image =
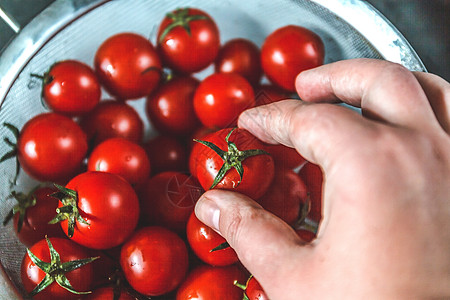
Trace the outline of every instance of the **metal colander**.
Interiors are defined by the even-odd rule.
[[[95,51],[104,40],[115,33],[124,32],[135,32],[148,37],[154,44],[158,25],[166,13],[180,7],[197,7],[209,13],[215,20],[220,30],[222,42],[238,37],[248,38],[260,46],[267,35],[279,27],[289,24],[295,24],[309,28],[318,34],[324,41],[326,52],[325,63],[345,59],[362,57],[384,59],[399,63],[412,70],[426,71],[423,64],[404,37],[382,16],[372,7],[364,1],[350,0],[287,0],[283,1],[233,0],[212,1],[190,0],[117,0],[113,1],[97,0],[57,0],[27,25],[5,50],[0,59],[0,123],[9,122],[20,128],[31,117],[45,110],[40,101],[41,83],[30,77],[31,73],[43,74],[52,64],[60,60],[75,59],[82,61],[92,66]],[[11,223],[0,230],[0,260],[5,272],[0,272],[0,299],[13,299],[19,297],[10,287],[14,286],[21,295],[22,290],[19,273],[21,261],[25,253],[25,249],[16,239]],[[11,183],[15,173],[15,160],[9,160],[0,165],[0,219],[3,220],[16,201],[8,197],[12,187]],[[14,189],[26,192],[37,183],[22,172]],[[143,117],[143,101],[128,102],[137,109]],[[14,139],[9,131],[1,125],[0,136]],[[195,76],[201,78],[213,71],[209,68]],[[8,150],[2,141],[0,148],[0,157]],[[152,129],[147,122],[147,134],[152,135]],[[103,91],[103,98],[108,98],[107,92]]]

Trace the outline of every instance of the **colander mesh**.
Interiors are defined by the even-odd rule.
[[[326,63],[343,59],[360,57],[383,58],[355,29],[323,7],[305,0],[289,1],[259,1],[255,0],[237,1],[228,0],[224,1],[143,1],[118,0],[106,3],[83,15],[63,29],[46,43],[43,47],[28,63],[15,81],[3,102],[0,112],[0,123],[9,122],[20,128],[30,117],[47,110],[41,105],[40,94],[41,83],[29,75],[33,73],[43,74],[54,62],[66,59],[77,59],[92,66],[95,52],[99,45],[108,37],[119,32],[135,32],[148,37],[154,42],[158,24],[167,12],[180,7],[198,7],[208,12],[216,21],[220,29],[222,42],[238,37],[248,38],[260,46],[268,34],[277,28],[289,24],[297,24],[311,29],[321,36],[324,41],[326,50]],[[19,269],[26,249],[16,239],[11,223],[0,229],[0,254],[1,262],[16,285],[21,289]],[[11,190],[11,182],[15,172],[15,161],[11,159],[0,165],[0,219],[3,220],[16,201],[7,197]],[[37,183],[22,172],[14,189],[26,192]],[[129,102],[143,115],[143,101]],[[1,125],[0,136],[13,138],[9,131]],[[9,148],[1,140],[0,155],[4,154]],[[201,79],[210,69],[197,75]],[[103,98],[108,98],[107,94],[103,91]],[[147,122],[147,132],[151,130]]]

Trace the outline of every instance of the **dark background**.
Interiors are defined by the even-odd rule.
[[[437,74],[449,81],[450,81],[450,0],[369,0],[368,2],[371,4],[390,20],[407,39],[416,51],[424,63],[429,72]],[[4,10],[8,15],[13,16],[22,27],[45,7],[55,0],[0,0],[0,8]],[[14,32],[0,19],[0,49],[3,49],[10,39],[14,36]]]

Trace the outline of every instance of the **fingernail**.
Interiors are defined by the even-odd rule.
[[[219,232],[219,228],[220,210],[218,206],[211,200],[204,196],[202,196],[198,201],[195,207],[195,213],[198,219],[208,226],[215,230],[215,231]]]

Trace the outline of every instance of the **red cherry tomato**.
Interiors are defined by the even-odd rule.
[[[295,79],[298,74],[303,71],[309,69],[322,65],[324,61],[324,53],[325,55],[324,45],[321,39],[318,35],[306,28],[294,25],[288,25],[277,29],[266,38],[261,48],[261,65],[265,73],[271,82],[286,90],[295,92]]]
[[[229,41],[222,46],[216,59],[215,64],[215,72],[230,73],[237,73],[247,79],[250,83],[254,85],[258,84],[262,76],[262,69],[260,63],[260,50],[254,43],[249,40],[241,38],[237,38]]]
[[[101,92],[100,85],[94,72],[89,66],[81,62],[73,60],[67,60],[58,62],[51,66],[48,72],[43,75],[43,84],[42,95],[49,108],[56,112],[71,116],[83,114],[91,110],[97,105],[100,100]]]
[[[209,151],[205,151],[205,146],[193,140],[193,144],[191,150],[189,158],[189,170],[190,174],[196,178],[197,178],[197,165],[199,161],[202,161],[209,158],[204,155],[209,155]],[[202,133],[203,132],[196,134],[193,139],[205,140],[209,140],[214,133],[218,131],[213,129],[210,133],[208,128],[205,127],[206,132]]]
[[[121,100],[134,99],[149,95],[158,86],[161,76],[161,63],[157,53],[151,42],[144,37],[140,35],[132,33],[121,33],[110,37],[101,44],[96,53],[94,61],[95,71],[100,81],[109,93]]]
[[[194,8],[182,8],[169,13],[163,20],[159,28],[158,35],[158,49],[164,63],[170,68],[180,73],[191,73],[199,71],[205,68],[213,62],[216,57],[220,47],[220,40],[219,31],[214,21],[208,14],[201,10]]]
[[[276,167],[274,179],[267,192],[260,198],[257,201],[263,208],[279,217],[289,225],[293,226],[300,216],[300,211],[302,206],[307,200],[307,189],[302,179],[293,170],[289,169]]]
[[[74,233],[71,239],[76,242],[87,247],[95,249],[107,249],[117,246],[125,241],[133,232],[137,224],[139,216],[139,204],[137,196],[132,187],[126,180],[119,176],[114,174],[103,172],[87,172],[79,175],[72,179],[66,186],[66,188],[76,192],[76,196],[64,194],[65,199],[69,197],[72,202],[72,211],[78,211],[80,217],[83,221],[75,217]],[[69,220],[62,220],[61,226],[66,234],[70,236],[68,230]],[[64,205],[60,201],[59,207],[61,210]]]
[[[243,159],[239,159],[242,163],[243,176],[241,177],[236,169],[232,167],[226,172],[224,176],[217,184],[214,188],[231,190],[242,193],[253,199],[257,199],[263,195],[267,190],[271,183],[274,175],[274,165],[272,157],[267,154],[260,154]],[[200,183],[205,190],[210,189],[215,181],[224,163],[224,159],[213,150],[204,145],[203,149],[197,152],[197,159],[195,173]],[[229,142],[234,143],[238,150],[243,151],[247,150],[264,149],[263,144],[247,131],[239,128],[233,131],[229,137]],[[226,137],[232,129],[223,129],[215,133],[204,138],[204,141],[213,143],[220,149],[225,152],[231,147],[227,145]],[[233,156],[226,153],[228,164],[232,165]]]
[[[204,262],[216,266],[227,266],[236,263],[238,259],[236,252],[231,247],[211,252],[216,247],[226,242],[226,240],[212,229],[203,223],[192,213],[187,224],[186,231],[188,241],[191,248],[197,256],[199,258]]]
[[[139,191],[139,197],[141,205],[141,210],[144,217],[144,222],[153,225],[160,225],[180,233],[184,231],[189,217],[194,209],[195,204],[203,192],[203,190],[195,178],[189,176],[178,172],[162,172],[147,180],[142,186]]]
[[[179,288],[176,296],[176,300],[206,299],[225,300],[242,300],[243,293],[240,288],[234,285],[234,281],[243,282],[248,278],[247,274],[239,266],[234,265],[223,267],[215,267],[207,265],[201,265],[190,272],[185,280]]]
[[[143,145],[144,150],[146,151],[152,168],[152,173],[155,174],[166,171],[185,171],[187,168],[187,156],[186,149],[185,145],[175,138],[170,136],[164,135],[160,135],[149,141]]]
[[[134,108],[125,103],[123,103],[113,100],[109,100],[105,101],[101,101],[91,112],[81,118],[80,125],[87,135],[88,139],[93,145],[97,145],[101,142],[109,138],[120,137],[125,138],[133,142],[138,143],[142,142],[144,127],[143,122]]]
[[[178,235],[171,231],[162,227],[144,227],[135,233],[122,247],[120,261],[121,266],[127,280],[132,287],[138,292],[147,296],[156,296],[165,294],[177,288],[184,278],[187,272],[188,266],[188,254],[186,246],[183,241]]]
[[[247,300],[269,300],[269,299],[259,282],[254,278],[256,277],[251,276],[248,280],[246,284],[245,291],[244,293],[247,298]]]
[[[52,237],[65,237],[65,236],[59,224],[49,224],[55,215],[55,211],[58,206],[58,200],[50,195],[56,192],[57,188],[45,187],[40,187],[26,195],[22,193],[14,193],[15,198],[20,201],[17,207],[18,212],[14,213],[14,224],[15,232],[22,243],[28,247],[45,238],[45,236]]]
[[[233,127],[236,123],[238,116],[245,110],[254,106],[255,102],[253,89],[246,79],[235,73],[217,73],[209,76],[201,82],[195,93],[194,100],[194,106],[195,112],[204,126],[209,127],[217,127],[222,128],[229,127]]]
[[[54,249],[60,256],[61,263],[82,259],[90,258],[89,254],[85,249],[69,240],[60,238],[49,238]],[[21,267],[21,277],[24,288],[29,293],[43,280],[46,274],[31,260],[29,255],[25,253]],[[75,291],[80,292],[87,292],[90,290],[93,277],[93,268],[91,263],[64,274]],[[58,285],[57,282],[53,282],[46,288],[32,298],[36,300],[61,299],[77,299],[81,296],[71,292]],[[30,250],[36,257],[44,262],[50,263],[51,261],[49,246],[44,238],[32,246]]]
[[[88,161],[88,171],[98,171],[111,173],[119,175],[125,179],[132,185],[136,185],[142,183],[149,177],[151,168],[149,160],[145,151],[141,146],[126,139],[122,138],[112,138],[100,143],[92,152]]]
[[[151,94],[147,99],[146,106],[146,111],[150,121],[159,132],[180,135],[186,135],[191,134],[194,130],[200,126],[200,122],[197,117],[194,111],[193,101],[194,93],[200,81],[191,77],[180,77],[171,80],[159,88],[156,92]]]
[[[87,151],[87,141],[86,136],[77,123],[65,116],[54,113],[44,113],[34,117],[26,123],[22,129],[17,142],[18,158],[21,166],[26,173],[38,180],[43,181],[63,182],[73,176],[81,170],[81,165]]]

